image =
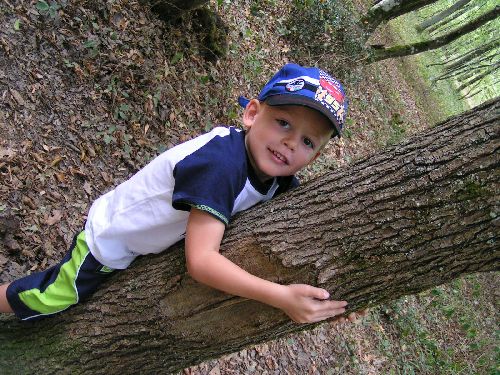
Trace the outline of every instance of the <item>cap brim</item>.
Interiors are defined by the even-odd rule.
[[[285,95],[276,95],[270,96],[265,99],[265,103],[272,106],[277,105],[300,105],[308,107],[314,109],[318,111],[322,114],[329,120],[333,127],[336,133],[332,137],[337,135],[340,139],[341,133],[341,128],[337,122],[337,120],[333,114],[320,104],[311,98],[290,94]]]
[[[238,104],[239,103],[241,107],[246,108],[246,107],[250,101],[250,100],[242,96],[239,96],[238,100]]]

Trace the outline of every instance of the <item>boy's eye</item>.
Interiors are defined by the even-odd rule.
[[[287,129],[291,126],[290,125],[286,120],[277,120],[280,126]]]
[[[304,138],[304,141],[303,141],[306,146],[312,148],[314,148],[314,145],[312,141],[308,138]]]

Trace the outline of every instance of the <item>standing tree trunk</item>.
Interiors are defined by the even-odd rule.
[[[430,66],[441,65],[445,65],[443,76],[438,76],[436,80],[446,78],[448,78],[444,76],[467,65],[472,61],[479,57],[486,56],[500,46],[500,37],[488,43],[485,43],[467,52],[462,55],[451,58],[444,62],[431,64]]]
[[[347,299],[350,311],[379,304],[447,282],[463,274],[499,269],[500,122],[500,103],[497,99],[449,120],[401,145],[354,163],[350,168],[328,173],[279,198],[237,216],[227,231],[220,250],[230,259],[258,276],[281,283],[308,283],[326,288],[334,299]],[[116,275],[89,301],[60,316],[35,323],[21,323],[10,317],[0,318],[0,367],[3,374],[36,373],[167,373],[250,345],[314,326],[294,324],[280,311],[253,301],[224,294],[195,282],[186,274],[182,246],[178,245],[163,254],[141,258],[131,268]]]
[[[487,23],[497,18],[500,14],[500,4],[491,10],[462,26],[449,33],[433,39],[408,45],[399,45],[385,48],[385,47],[372,48],[368,60],[371,62],[379,61],[390,58],[407,56],[439,48],[452,42],[462,36],[473,31]]]
[[[462,82],[463,83],[456,88],[460,92],[465,89],[468,88],[474,89],[480,82],[481,80],[499,70],[500,68],[500,62],[495,63],[497,64],[492,64],[482,71],[477,73],[471,77],[467,81],[466,79]]]
[[[365,25],[368,32],[373,32],[382,22],[386,22],[402,15],[419,9],[430,4],[437,2],[439,0],[381,0],[369,9],[367,13],[361,20]]]
[[[466,5],[473,0],[459,0],[452,5],[446,9],[420,23],[416,28],[418,31],[422,31],[432,26],[441,21]]]

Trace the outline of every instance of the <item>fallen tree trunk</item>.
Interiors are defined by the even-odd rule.
[[[466,273],[499,270],[499,252],[498,237],[500,222],[499,192],[500,182],[499,123],[500,103],[497,99],[449,120],[401,145],[354,163],[350,168],[332,172],[310,182],[290,193],[239,215],[227,231],[221,250],[229,258],[256,275],[282,283],[308,283],[326,288],[335,299],[347,299],[350,311],[379,304],[441,284]],[[292,332],[313,327],[293,323],[280,311],[253,301],[230,296],[196,283],[185,272],[182,244],[163,254],[141,258],[131,268],[116,275],[89,301],[57,317],[34,323],[21,323],[10,317],[0,318],[0,367],[3,374],[38,373],[167,373]]]

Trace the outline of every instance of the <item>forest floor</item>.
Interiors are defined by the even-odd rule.
[[[163,150],[195,136],[220,123],[240,126],[237,96],[255,96],[262,85],[284,62],[293,61],[306,65],[320,65],[344,82],[350,98],[350,110],[344,138],[329,145],[320,160],[301,174],[302,181],[315,177],[330,167],[343,168],[356,159],[367,157],[445,118],[439,107],[427,99],[430,86],[418,79],[406,80],[413,72],[410,60],[393,60],[367,66],[360,63],[362,32],[354,27],[357,12],[364,7],[363,3],[333,7],[328,0],[291,11],[288,1],[211,1],[227,28],[227,56],[215,62],[205,48],[207,44],[198,22],[187,17],[181,24],[167,26],[137,2],[124,0],[55,2],[3,0],[0,4],[0,207],[0,282],[6,282],[27,273],[41,270],[59,261],[76,231],[82,227],[91,201],[129,177]],[[498,373],[498,275],[467,276],[448,285],[377,308],[358,324],[322,325],[317,329],[257,346],[183,370],[187,374],[427,374],[477,374]],[[382,41],[390,36],[381,32],[376,38]]]

